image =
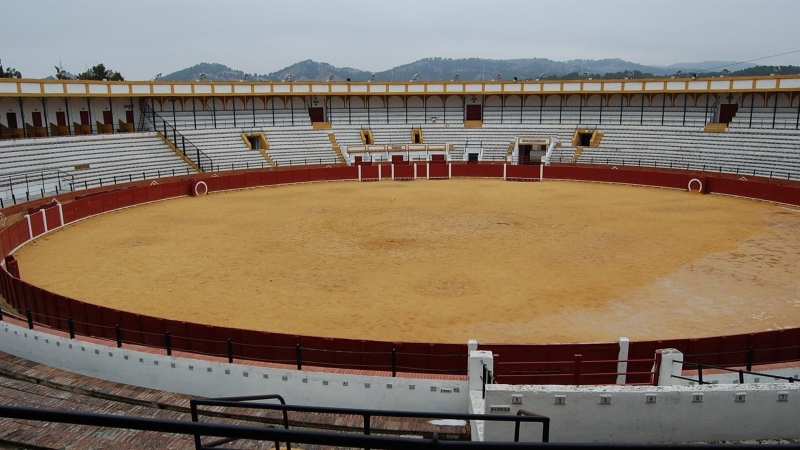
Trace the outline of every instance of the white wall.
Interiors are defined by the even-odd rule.
[[[272,368],[213,362],[146,353],[72,340],[2,322],[0,326],[0,351],[43,364],[105,380],[162,390],[206,397],[276,394],[282,395],[289,404],[441,412],[468,412],[468,381],[456,381],[413,378],[366,376]]]
[[[800,383],[789,384],[688,386],[525,386],[491,385],[486,387],[485,411],[492,414],[492,406],[510,406],[511,411],[505,414],[514,414],[521,408],[551,417],[550,442],[696,442],[700,441],[772,438],[797,438],[800,434]],[[509,440],[513,438],[513,424],[485,422],[485,440]],[[520,441],[528,442],[541,440],[541,425],[526,424],[521,427]],[[522,404],[512,404],[512,394],[522,394]],[[565,404],[555,404],[557,396],[564,396]],[[779,401],[779,394],[788,394],[788,401]],[[647,403],[648,396],[656,395],[654,403]],[[694,401],[699,393],[702,398],[701,402]],[[605,395],[609,403],[601,403]],[[743,393],[744,401],[738,401]]]

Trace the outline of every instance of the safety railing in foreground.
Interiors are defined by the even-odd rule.
[[[122,348],[126,345],[164,350],[166,355],[171,356],[174,350],[192,354],[198,354],[227,359],[228,363],[236,361],[259,361],[291,365],[300,370],[305,366],[327,367],[390,372],[392,377],[397,377],[397,373],[422,371],[432,373],[458,375],[466,375],[467,354],[430,354],[398,351],[395,347],[388,351],[359,351],[324,349],[303,346],[299,343],[292,345],[265,345],[236,342],[232,339],[220,340],[202,339],[173,335],[168,331],[161,333],[155,333],[123,328],[119,324],[108,326],[76,321],[71,317],[65,318],[36,313],[27,308],[23,319],[0,309],[0,321],[11,318],[27,324],[29,329],[41,328],[58,330],[45,324],[48,319],[66,322],[70,340],[82,334],[76,332],[76,325],[82,325],[87,329],[91,328],[101,333],[84,335],[115,344],[117,348]],[[448,366],[454,369],[422,367],[399,362],[398,358],[404,357],[410,359],[433,358],[459,361]],[[203,345],[215,349],[224,347],[225,351],[206,351],[179,349],[174,349],[172,344],[175,339]],[[357,364],[325,360],[326,355],[340,356],[344,358],[360,357],[369,358],[370,364]],[[241,349],[247,348],[265,353],[277,351],[290,357],[263,357],[243,356]],[[164,345],[156,345],[123,339],[123,335],[130,334],[148,336],[150,342],[161,341]],[[238,357],[234,351],[236,345],[240,350]]]
[[[231,407],[239,409],[248,409],[282,411],[284,428],[289,430],[289,423],[287,412],[298,412],[344,416],[361,416],[363,420],[363,436],[368,436],[372,434],[371,421],[373,417],[385,417],[415,419],[429,419],[498,422],[515,422],[514,442],[519,442],[519,431],[521,423],[542,423],[542,442],[549,442],[550,428],[550,417],[523,410],[515,415],[480,414],[381,410],[292,405],[286,405],[282,397],[278,395],[239,397],[190,399],[191,414],[193,422],[199,422],[198,406],[225,407]],[[199,432],[195,437],[196,449],[212,448],[232,441],[223,439],[202,445]],[[256,403],[257,400],[274,399],[279,400],[280,404],[266,403]],[[277,441],[275,448],[279,448]]]
[[[697,383],[698,385],[709,384],[714,384],[714,383],[704,380],[704,369],[710,369],[733,373],[738,373],[738,384],[744,384],[744,375],[750,375],[771,378],[777,380],[783,380],[792,383],[796,381],[800,381],[798,378],[776,375],[760,372],[751,371],[750,367],[746,370],[714,365],[703,364],[681,361],[674,361],[675,363],[679,363],[688,366],[695,367],[697,371],[697,379],[676,375],[673,374],[671,377]]]
[[[442,440],[437,432],[430,438],[419,438],[367,435],[343,433],[261,427],[146,418],[84,412],[66,411],[10,406],[0,406],[0,417],[50,423],[61,423],[115,429],[123,429],[193,436],[198,435],[222,438],[243,439],[274,442],[288,442],[308,445],[397,450],[440,449],[535,449],[558,448],[564,450],[588,450],[600,448],[702,450],[713,448],[722,448],[723,444],[644,444],[588,443],[454,441]],[[736,450],[763,450],[763,444],[736,444]],[[796,448],[799,446],[789,444],[784,448]],[[498,416],[513,419],[515,416]],[[480,420],[486,420],[486,416],[480,416]]]

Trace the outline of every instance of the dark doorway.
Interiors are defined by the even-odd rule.
[[[20,127],[18,125],[16,113],[11,113],[11,112],[6,114],[8,126],[8,128],[12,129],[16,129]]]
[[[57,111],[56,114],[56,118],[57,126],[61,127],[63,126],[67,126],[66,113],[63,111]]]
[[[324,111],[324,107],[310,107],[309,110],[309,115],[312,123],[325,122]]]
[[[80,111],[80,117],[81,125],[90,125],[89,112],[87,111]]]
[[[482,121],[482,105],[466,105],[466,121]]]
[[[519,149],[518,162],[521,165],[525,165],[530,163],[530,154],[532,149],[532,145],[519,145]]]
[[[735,116],[738,111],[738,104],[722,104],[720,106],[719,123],[730,123]]]
[[[259,136],[247,136],[248,141],[250,144],[252,149],[255,150],[260,150],[260,144],[261,144]]]
[[[412,130],[412,143],[415,144],[421,144],[423,143],[423,139],[421,130],[417,129],[413,129],[415,130]]]
[[[590,146],[591,140],[593,134],[589,133],[579,132],[578,139],[578,146],[580,146],[585,147]]]
[[[127,110],[126,112],[125,110],[126,122],[126,123],[130,124],[134,123],[134,112],[131,110]]]
[[[468,163],[471,164],[477,164],[479,155],[478,153],[469,153],[468,156]]]
[[[109,125],[113,125],[113,115],[111,111],[103,111],[103,118],[104,124]]]
[[[32,118],[33,126],[39,128],[43,127],[42,113],[37,111],[33,112],[32,113]]]

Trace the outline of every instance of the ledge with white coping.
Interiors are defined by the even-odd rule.
[[[279,369],[233,363],[225,363],[162,355],[86,342],[28,329],[8,322],[0,322],[0,350],[18,357],[79,374],[115,382],[196,396],[211,397],[276,394],[282,395],[288,404],[396,410],[466,413],[469,409],[468,382],[464,380],[442,380],[418,378],[389,377]]]
[[[486,385],[485,412],[497,414],[510,407],[508,414],[516,414],[520,408],[551,417],[550,442],[580,442],[655,443],[758,439],[783,439],[800,437],[800,383],[781,384],[704,385],[700,386],[532,386]],[[508,440],[513,434],[513,423],[487,422],[484,428],[484,438],[488,441]],[[541,442],[541,426],[537,424],[525,424],[521,427],[520,442]],[[522,402],[513,404],[515,396]]]

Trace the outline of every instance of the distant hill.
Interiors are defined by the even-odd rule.
[[[668,76],[681,69],[684,73],[696,72],[700,73],[709,69],[716,69],[736,63],[723,61],[707,61],[695,63],[680,63],[667,66],[647,66],[619,59],[557,61],[541,58],[498,60],[474,58],[463,59],[437,58],[423,59],[376,73],[376,80],[407,81],[418,75],[420,80],[452,80],[457,73],[461,80],[473,80],[494,79],[499,72],[503,80],[515,77],[521,79],[534,79],[546,74],[549,79],[576,79],[587,73],[594,78],[616,78],[624,76],[627,71],[634,71],[637,77],[655,76]],[[248,74],[248,80],[282,81],[290,74],[293,81],[325,81],[332,75],[339,81],[349,78],[354,81],[370,80],[371,72],[347,67],[336,67],[328,63],[305,60],[269,74]],[[217,63],[202,63],[161,77],[164,81],[193,81],[199,79],[202,72],[208,81],[233,81],[245,79],[245,72]],[[755,69],[753,64],[736,64],[736,68]],[[766,71],[771,71],[772,66],[764,66]],[[742,75],[753,75],[747,72]]]
[[[201,74],[205,74],[208,81],[223,81],[242,80],[244,76],[244,72],[239,70],[235,70],[227,66],[216,63],[201,63],[194,66],[174,72],[160,78],[160,80],[169,81],[195,81],[201,79]]]

